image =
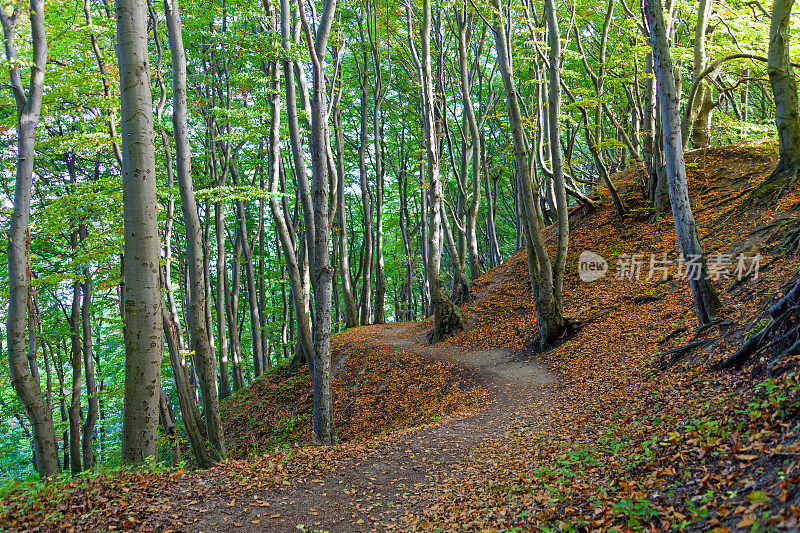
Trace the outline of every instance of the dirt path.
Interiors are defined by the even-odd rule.
[[[451,472],[466,461],[469,451],[484,440],[502,436],[506,430],[539,424],[546,414],[550,387],[557,379],[535,361],[513,360],[505,350],[466,351],[446,342],[431,347],[407,324],[389,324],[381,328],[382,335],[374,340],[374,346],[386,349],[434,356],[457,362],[465,376],[490,390],[493,398],[479,412],[434,426],[411,431],[366,457],[349,461],[326,475],[308,478],[302,483],[277,487],[254,496],[249,492],[231,506],[232,497],[201,502],[203,510],[183,509],[180,517],[194,523],[197,531],[300,531],[298,525],[303,524],[307,531],[347,532],[385,530],[399,524],[400,516],[426,506],[437,490],[439,477]]]

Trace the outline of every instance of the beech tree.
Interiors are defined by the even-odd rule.
[[[191,345],[199,368],[198,375],[202,392],[204,416],[213,460],[225,459],[226,451],[219,408],[216,365],[205,315],[205,310],[208,296],[205,285],[202,243],[202,232],[193,188],[191,166],[191,151],[188,134],[188,119],[186,77],[186,65],[178,0],[164,0],[173,72],[173,126],[175,137],[177,172],[186,237],[189,295],[187,321],[190,331]]]
[[[522,192],[522,216],[528,261],[528,270],[535,300],[540,347],[546,348],[562,335],[567,326],[563,313],[563,306],[561,294],[568,241],[567,205],[560,159],[558,139],[558,126],[560,103],[560,84],[559,73],[561,57],[560,35],[553,0],[548,0],[546,6],[548,30],[550,41],[549,72],[549,116],[548,128],[552,139],[556,141],[553,146],[555,173],[561,172],[562,176],[554,175],[559,223],[558,228],[559,235],[555,258],[551,263],[542,234],[543,218],[539,202],[534,193],[533,175],[530,167],[528,153],[529,148],[519,101],[519,92],[515,80],[511,52],[508,47],[508,36],[503,15],[504,11],[498,0],[492,0],[496,13],[493,28],[496,50],[505,92],[508,117],[513,143],[516,180]]]
[[[666,178],[678,244],[685,260],[695,264],[694,274],[688,277],[700,326],[707,324],[713,320],[720,302],[708,275],[708,269],[704,250],[700,241],[689,198],[689,191],[685,167],[679,109],[679,98],[676,90],[672,59],[670,54],[663,14],[661,0],[645,0],[644,6],[653,54],[654,68],[661,111],[663,147],[666,170]]]
[[[6,58],[9,62],[9,76],[16,106],[17,154],[13,210],[8,238],[8,270],[10,291],[7,323],[8,357],[11,370],[12,384],[24,406],[31,424],[34,444],[34,461],[37,471],[42,478],[59,473],[58,448],[53,425],[51,407],[42,394],[35,359],[29,362],[26,356],[26,317],[30,295],[28,289],[29,277],[30,239],[29,224],[32,182],[33,178],[36,131],[41,111],[47,54],[43,0],[30,0],[30,14],[33,61],[27,92],[23,85],[16,45],[16,30],[21,12],[17,6],[10,17],[4,7],[0,10]]]
[[[427,260],[426,269],[432,307],[435,319],[434,328],[429,337],[430,342],[436,342],[463,329],[463,316],[460,309],[454,304],[446,294],[440,272],[443,233],[442,214],[443,191],[440,170],[441,158],[440,145],[437,135],[438,129],[435,110],[431,60],[431,0],[423,0],[420,34],[420,53],[414,47],[411,26],[411,5],[406,6],[409,34],[410,46],[420,83],[424,138],[427,164],[428,192],[426,251]]]
[[[774,0],[769,37],[768,68],[769,79],[775,102],[775,122],[778,132],[780,161],[768,181],[787,177],[796,178],[800,164],[800,114],[797,84],[790,56],[790,37],[791,15],[794,0]]]
[[[153,124],[147,40],[147,5],[145,0],[118,0],[116,4],[116,18],[118,41],[116,49],[120,75],[121,101],[121,138],[124,227],[124,265],[125,287],[123,296],[125,315],[125,387],[121,453],[124,464],[141,464],[156,457],[158,441],[158,418],[161,384],[161,362],[163,354],[162,305],[159,278],[160,247],[157,218],[156,172],[153,142]]]

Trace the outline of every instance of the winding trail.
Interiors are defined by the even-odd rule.
[[[307,531],[349,532],[366,531],[383,531],[402,525],[401,516],[422,509],[432,502],[442,477],[463,471],[471,453],[480,444],[501,436],[507,431],[541,424],[550,407],[551,387],[558,379],[534,360],[514,359],[502,349],[469,351],[451,343],[427,344],[420,330],[410,323],[380,325],[381,336],[373,338],[372,345],[388,352],[396,351],[435,357],[455,362],[463,376],[490,390],[491,399],[477,412],[436,425],[405,432],[395,441],[388,442],[375,453],[347,462],[322,476],[308,478],[302,483],[276,487],[257,496],[257,505],[252,501],[230,507],[221,501],[209,502],[205,511],[197,514],[196,530],[211,531],[300,531],[297,524],[303,524]],[[188,508],[182,517],[191,519],[192,510]]]

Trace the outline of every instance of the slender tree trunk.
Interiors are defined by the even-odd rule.
[[[289,359],[291,356],[289,346],[289,332],[288,334],[289,325],[292,321],[292,314],[286,287],[286,282],[281,282],[281,293],[282,309],[283,309],[280,335],[283,359]],[[280,280],[286,280],[286,266],[282,259],[280,240],[276,231],[275,240],[275,245],[277,261],[280,265]]]
[[[508,42],[504,22],[496,19],[494,28],[495,42],[502,80],[505,89],[509,123],[511,129],[518,184],[521,194],[522,219],[527,247],[528,267],[536,309],[541,349],[550,346],[563,332],[566,326],[559,297],[561,291],[555,289],[561,275],[558,271],[559,263],[551,264],[541,233],[542,216],[538,201],[533,192],[531,170],[529,165],[527,141],[522,119],[518,93],[513,73],[512,58],[507,46]],[[551,38],[550,67],[552,100],[553,76],[558,81],[556,70],[560,68],[560,40],[553,2],[548,0],[546,7],[547,12],[548,32],[556,39]],[[493,0],[493,4],[498,13],[504,13],[498,0]],[[556,256],[559,260],[565,251],[557,250]],[[559,238],[559,248],[565,244],[565,239]],[[557,207],[566,210],[566,203]],[[559,223],[559,230],[563,229]]]
[[[471,196],[466,214],[466,240],[470,269],[471,280],[478,278],[482,273],[480,255],[477,238],[477,218],[480,206],[480,188],[482,164],[482,156],[479,125],[474,110],[471,92],[472,86],[468,68],[468,58],[467,25],[472,26],[473,20],[472,16],[467,17],[460,8],[457,12],[457,29],[459,68],[459,82],[466,121],[469,131],[471,146]]]
[[[185,430],[198,467],[205,468],[212,465],[213,461],[204,441],[200,427],[201,422],[199,418],[192,393],[189,388],[185,362],[178,339],[177,330],[178,326],[166,310],[162,307],[162,321],[173,373]]]
[[[314,88],[311,103],[311,137],[310,147],[313,177],[312,190],[314,213],[314,235],[313,264],[315,310],[313,375],[314,397],[313,429],[315,442],[322,444],[333,444],[337,441],[333,410],[331,354],[330,344],[331,332],[331,309],[333,268],[330,264],[330,211],[327,148],[328,114],[323,63],[329,35],[336,8],[336,0],[326,0],[314,38],[301,1],[298,6],[313,66]]]
[[[97,420],[99,409],[99,403],[94,366],[91,321],[92,289],[92,280],[89,266],[83,268],[83,283],[81,309],[82,341],[83,361],[85,372],[88,408],[82,429],[82,449],[84,469],[92,469],[95,465],[95,459],[93,447],[94,435],[94,428]],[[86,225],[81,224],[79,231],[81,241],[85,242],[87,235]]]
[[[358,156],[358,161],[363,217],[363,244],[364,248],[362,263],[362,292],[360,302],[360,321],[361,325],[369,324],[372,315],[371,308],[373,261],[373,237],[374,233],[370,189],[366,163],[368,143],[368,111],[367,80],[368,56],[365,49],[362,53],[363,58],[361,64],[363,70],[359,76],[360,94],[360,118]],[[359,27],[362,20],[359,18]]]
[[[372,117],[373,121],[373,149],[375,176],[375,240],[374,244],[375,268],[375,294],[374,323],[381,324],[385,322],[385,305],[386,283],[385,265],[383,249],[384,238],[383,219],[384,197],[384,164],[382,146],[383,130],[382,105],[385,95],[381,67],[381,52],[379,48],[379,37],[377,31],[378,18],[376,13],[371,13],[370,4],[368,1],[368,29],[374,74],[373,101]]]
[[[313,361],[313,336],[311,330],[311,321],[305,294],[307,290],[304,284],[300,266],[294,248],[291,231],[277,198],[280,167],[281,163],[280,154],[280,96],[275,93],[270,104],[272,123],[270,133],[270,190],[273,194],[269,197],[269,204],[278,237],[283,248],[283,253],[291,287],[300,344],[298,348],[307,361]],[[275,67],[272,73],[273,90],[280,90],[280,76]],[[301,244],[301,250],[305,249]]]
[[[266,301],[265,264],[267,251],[265,246],[265,227],[264,213],[265,203],[263,196],[259,201],[259,224],[258,235],[259,247],[258,270],[258,300],[260,323],[260,333],[262,352],[263,368],[265,371],[271,367],[271,351],[269,343],[268,333],[266,328],[267,324],[266,312],[264,308]],[[263,175],[260,175],[260,190],[264,190],[265,186]]]
[[[699,0],[697,19],[694,38],[693,74],[692,78],[693,84],[699,83],[703,84],[699,90],[699,97],[694,98],[682,124],[682,148],[685,152],[689,147],[689,142],[691,138],[695,148],[705,148],[710,140],[710,134],[709,129],[711,117],[711,89],[707,83],[698,79],[700,75],[707,65],[707,60],[705,48],[708,23],[712,12],[713,0]]]
[[[34,376],[26,357],[25,325],[28,300],[29,265],[29,226],[31,191],[35,149],[35,135],[39,120],[41,108],[47,55],[47,46],[44,17],[44,0],[30,0],[30,15],[33,61],[27,94],[23,88],[21,75],[17,60],[16,28],[20,14],[18,7],[9,18],[3,6],[0,10],[0,20],[2,24],[6,59],[10,64],[9,74],[16,105],[17,154],[13,211],[8,236],[8,248],[7,252],[9,283],[9,293],[7,321],[8,355],[12,385],[26,410],[30,422],[34,443],[36,469],[42,479],[59,473],[58,445],[56,440],[51,411],[43,395],[39,381]]]
[[[661,107],[663,145],[666,167],[666,174],[678,244],[687,263],[692,262],[696,268],[693,274],[687,271],[700,325],[708,324],[713,319],[720,304],[718,297],[709,278],[704,251],[700,242],[690,203],[681,138],[681,130],[679,112],[679,101],[675,87],[672,61],[667,40],[667,33],[660,0],[645,0],[644,6],[646,18],[650,31],[654,62],[654,67]]]
[[[256,377],[260,376],[264,371],[263,364],[263,353],[261,339],[261,324],[260,311],[257,299],[257,291],[252,250],[250,244],[248,237],[246,215],[243,201],[237,199],[237,215],[239,222],[239,230],[241,233],[242,245],[245,261],[245,274],[247,287],[248,305],[251,325],[252,351],[254,366],[254,370]]]
[[[56,344],[57,348],[57,353],[54,359],[54,364],[59,384],[59,397],[60,415],[62,424],[65,429],[62,433],[63,464],[61,467],[64,471],[68,470],[70,466],[68,418],[66,402],[65,380],[63,364],[62,348],[60,344]],[[34,453],[34,460],[36,457],[36,453]]]
[[[333,110],[334,130],[334,136],[336,147],[339,179],[337,185],[337,209],[339,232],[339,266],[345,315],[345,327],[350,328],[358,326],[358,310],[351,277],[345,203],[344,140],[340,102],[338,98]]]
[[[778,133],[780,158],[778,166],[773,172],[768,181],[785,177],[796,178],[800,164],[800,112],[798,106],[798,95],[797,84],[790,58],[790,37],[791,15],[794,0],[775,0],[773,6],[768,55],[768,72],[775,103],[775,121]]]
[[[241,346],[241,341],[237,326],[238,320],[240,280],[240,260],[242,245],[240,235],[238,231],[234,239],[232,269],[232,279],[229,280],[226,269],[224,278],[225,286],[225,292],[227,296],[228,302],[226,306],[226,320],[230,343],[230,350],[232,358],[232,365],[234,388],[234,392],[245,386],[244,379]]]
[[[162,386],[159,407],[159,420],[163,431],[170,446],[171,458],[171,464],[174,466],[180,462],[180,445],[175,426],[175,421],[171,403]]]
[[[77,274],[72,284],[72,296],[71,311],[69,320],[70,332],[70,360],[72,372],[71,385],[71,392],[68,411],[70,436],[69,442],[70,452],[70,472],[74,476],[80,473],[82,469],[81,454],[81,437],[80,428],[82,379],[81,375],[83,363],[82,358],[83,354],[81,339],[81,283]],[[73,229],[70,236],[70,243],[74,254],[78,249],[78,229]]]
[[[228,397],[232,394],[229,374],[228,353],[228,338],[226,330],[226,315],[225,278],[227,274],[227,268],[225,262],[225,234],[224,205],[221,201],[214,205],[216,243],[217,247],[216,266],[216,312],[218,357],[220,368],[220,400]]]
[[[156,175],[153,141],[152,97],[150,87],[150,72],[147,43],[147,9],[145,0],[116,0],[117,46],[121,93],[121,137],[124,226],[124,258],[125,290],[124,294],[126,342],[125,383],[121,448],[123,464],[139,464],[156,458],[158,442],[158,408],[160,400],[161,362],[163,355],[162,307],[158,265],[160,261],[157,212]]]
[[[175,137],[177,172],[186,237],[186,257],[188,269],[189,299],[187,318],[192,348],[197,366],[206,426],[211,448],[211,456],[214,461],[226,458],[226,450],[220,415],[215,355],[211,346],[205,313],[207,293],[206,288],[203,249],[203,237],[196,204],[191,175],[191,152],[188,133],[188,111],[186,81],[186,62],[183,44],[178,0],[164,0],[172,64],[173,106],[173,125]]]
[[[442,212],[443,190],[440,173],[440,143],[436,136],[436,114],[434,100],[431,60],[431,0],[424,0],[422,22],[420,33],[421,54],[415,57],[420,80],[423,114],[423,127],[425,138],[429,185],[428,190],[427,269],[427,276],[430,289],[435,325],[429,338],[430,342],[437,342],[463,329],[463,316],[460,309],[452,302],[445,292],[440,272],[443,239],[442,230]],[[410,38],[411,35],[410,10],[407,14]]]
[[[566,258],[569,240],[569,232],[568,207],[567,203],[559,124],[561,113],[561,85],[560,75],[562,50],[561,52],[560,35],[555,0],[546,0],[545,7],[550,45],[549,68],[548,114],[551,154],[552,178],[557,214],[558,233],[556,251],[553,261],[553,294],[557,307],[557,313],[563,316],[562,307],[563,296],[562,290],[566,264]],[[613,10],[610,6],[609,13]]]

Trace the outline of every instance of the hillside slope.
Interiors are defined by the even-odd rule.
[[[787,282],[798,275],[798,259],[780,252],[781,237],[798,227],[799,194],[796,189],[773,203],[749,195],[777,164],[773,145],[755,144],[688,152],[687,167],[701,237],[707,253],[730,262],[730,276],[714,281],[724,303],[717,322],[699,332],[687,283],[677,277],[675,264],[664,282],[660,271],[648,281],[650,258],[677,257],[672,219],[667,213],[655,227],[645,209],[620,221],[603,194],[606,206],[593,213],[573,212],[565,291],[565,313],[581,323],[581,331],[552,350],[537,355],[530,342],[537,328],[526,280],[526,257],[521,251],[477,283],[477,299],[464,307],[472,327],[447,342],[464,346],[505,346],[518,351],[521,357],[535,357],[560,377],[551,429],[545,434],[525,428],[502,439],[481,444],[445,484],[437,505],[410,520],[411,529],[428,530],[431,524],[445,524],[444,530],[520,527],[566,529],[583,524],[584,529],[663,530],[671,528],[705,530],[797,528],[800,515],[798,416],[799,392],[796,355],[767,370],[757,359],[738,372],[715,372],[709,367],[731,354],[764,323],[763,305],[781,295]],[[588,284],[578,279],[578,255],[587,249],[607,258],[611,266],[605,278]],[[642,204],[635,187],[641,170],[634,168],[614,177],[629,207]],[[761,255],[759,275],[737,281],[735,274],[738,254]],[[643,254],[641,278],[619,277],[620,258],[630,274],[630,255]]]
[[[694,207],[705,249],[730,263],[729,274],[735,274],[737,257],[761,255],[759,274],[740,281],[721,275],[715,283],[725,304],[716,323],[698,332],[687,285],[671,262],[666,281],[659,273],[647,280],[650,258],[676,260],[674,231],[669,213],[654,225],[636,188],[642,170],[635,167],[614,177],[631,215],[620,221],[602,190],[603,206],[590,213],[578,208],[571,213],[571,238],[564,295],[565,313],[581,324],[577,333],[543,354],[535,349],[536,324],[523,250],[475,282],[473,299],[463,307],[469,325],[464,332],[430,348],[423,341],[432,321],[357,328],[335,337],[337,422],[343,443],[331,448],[293,447],[309,441],[307,374],[276,371],[237,394],[226,406],[226,428],[236,459],[205,472],[116,473],[51,486],[34,495],[24,489],[1,500],[0,523],[13,529],[66,527],[134,529],[296,531],[299,523],[308,531],[430,530],[623,530],[797,528],[800,517],[798,402],[797,358],[788,358],[767,369],[757,358],[738,371],[712,371],[710,366],[731,354],[763,324],[763,309],[798,272],[798,259],[779,252],[783,235],[797,227],[800,192],[794,189],[774,203],[749,195],[776,164],[775,147],[767,143],[709,149],[686,154]],[[605,278],[587,284],[578,278],[578,256],[588,249],[610,262]],[[641,276],[617,276],[622,264],[625,274],[641,253]]]

